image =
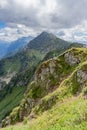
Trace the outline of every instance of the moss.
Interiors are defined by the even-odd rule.
[[[29,92],[29,96],[30,98],[34,98],[34,99],[43,97],[46,93],[46,91],[44,87],[42,86],[43,87],[39,86],[34,86]]]
[[[26,99],[22,99],[20,104],[21,108],[22,106],[23,108],[26,101]]]
[[[87,72],[87,64],[84,64],[84,66],[82,66],[81,70],[85,72],[86,74]]]
[[[76,72],[71,79],[70,82],[71,82],[70,85],[72,94],[77,94],[75,93],[80,92],[80,85],[77,81],[77,77]]]
[[[15,121],[16,123],[19,119],[19,107],[16,107],[16,109],[15,107],[10,115],[11,123],[14,124],[15,124]]]

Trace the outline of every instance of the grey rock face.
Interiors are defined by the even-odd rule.
[[[70,66],[72,66],[79,63],[80,61],[80,59],[76,58],[78,57],[75,57],[73,53],[68,52],[67,54],[66,52],[65,56],[64,54],[65,60]]]
[[[35,75],[35,80],[36,84],[41,85],[47,89],[49,89],[49,88],[52,83],[50,82],[53,82],[54,78],[56,81],[58,78],[58,74],[56,70],[57,68],[58,70],[57,65],[58,64],[56,60],[57,59],[53,59],[49,61],[48,61],[47,65],[46,63],[43,63],[43,66],[41,66],[37,73]]]
[[[82,84],[87,81],[87,73],[81,70],[78,70],[77,73],[77,79],[78,83]]]
[[[50,64],[46,64],[48,65],[41,68],[40,68],[41,70],[39,71],[41,72],[37,74],[37,72],[35,76],[35,81],[38,81],[38,78],[43,81],[47,79],[47,78],[50,74],[54,74],[56,65],[55,60],[52,60],[48,63]]]

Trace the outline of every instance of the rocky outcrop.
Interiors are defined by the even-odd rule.
[[[82,84],[85,83],[87,84],[87,73],[86,72],[82,70],[78,70],[77,73],[77,79],[78,83]]]
[[[58,83],[58,76],[59,78],[58,74],[59,76],[58,71],[59,73],[58,69],[60,69],[58,65],[58,60],[57,59],[53,59],[51,60],[50,60],[45,63],[45,62],[42,64],[41,65],[37,71],[36,70],[35,76],[35,80],[36,86],[38,84],[39,85],[43,84],[41,85],[46,88],[48,90],[51,85],[53,84],[53,79],[55,83],[57,81]]]
[[[0,90],[2,90],[5,86],[9,84],[12,78],[15,74],[16,73],[11,73],[13,74],[8,74],[5,76],[0,77]]]
[[[69,52],[64,55],[65,59],[66,62],[72,66],[76,64],[79,64],[80,62],[80,57],[75,57],[74,53],[70,52]]]

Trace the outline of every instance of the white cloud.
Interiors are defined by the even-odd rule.
[[[67,29],[61,29],[57,32],[57,36],[65,40],[70,41],[74,41],[83,43],[87,43],[87,21],[84,21],[82,24],[78,25],[75,27]],[[61,33],[62,31],[63,35]],[[61,34],[61,35],[60,36],[60,34]]]
[[[0,2],[0,7],[1,9],[6,8],[7,8],[8,5],[8,1],[7,0],[3,0],[1,1]]]
[[[0,29],[0,41],[8,41],[6,42],[10,41],[9,42],[19,39],[18,38],[24,37],[25,35],[25,37],[30,36],[30,35],[35,36],[36,34],[33,29],[27,27],[27,26],[19,24],[19,25],[16,24],[14,28],[14,25],[10,24],[8,24],[12,26],[10,27],[11,26],[7,27]]]
[[[0,21],[5,21],[3,22],[7,23],[7,27],[0,30],[0,39],[5,39],[5,40],[9,39],[11,41],[25,35],[30,35],[28,34],[34,35],[44,30],[52,32],[56,34],[59,30],[59,32],[62,31],[66,35],[62,34],[62,38],[66,39],[67,40],[86,40],[86,36],[84,36],[87,31],[86,23],[85,25],[84,22],[85,20],[87,24],[87,0],[0,0]],[[80,32],[81,36],[78,35]],[[9,34],[6,33],[8,32]]]

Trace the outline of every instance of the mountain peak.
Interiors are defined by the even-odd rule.
[[[44,31],[38,36],[41,36],[50,37],[55,38],[53,37],[57,38],[54,34]]]
[[[27,45],[27,49],[33,49],[41,51],[43,54],[48,53],[48,52],[53,50],[56,48],[54,47],[62,49],[63,48],[66,46],[67,46],[71,45],[67,42],[61,39],[58,38],[53,34],[45,31],[43,32],[36,37],[36,38],[29,42],[28,47]]]
[[[46,31],[43,32],[36,37],[36,38],[29,42],[28,47],[30,49],[35,49],[39,50],[44,51],[44,48],[46,48],[48,49],[48,53],[49,51],[49,47],[51,50],[53,47],[50,48],[50,46],[54,45],[57,38],[56,36],[51,33],[45,32]],[[46,50],[47,49],[45,49],[45,50]],[[47,47],[48,47],[48,48],[47,48]]]
[[[44,31],[40,34],[44,35],[45,34],[50,34],[48,32]]]

